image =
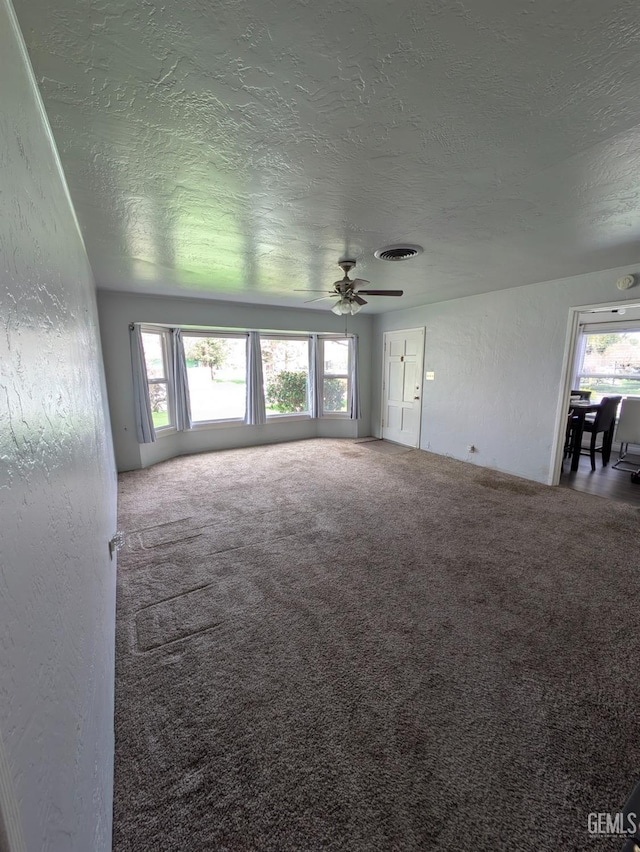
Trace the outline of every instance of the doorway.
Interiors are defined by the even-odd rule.
[[[632,421],[632,407],[637,411],[640,394],[640,305],[624,302],[572,308],[570,312],[563,376],[558,412],[558,429],[553,484],[600,496],[640,505],[640,486],[631,483],[629,462],[635,463],[635,469],[640,468],[640,432]],[[568,418],[571,393],[577,399],[583,420],[595,420],[601,401],[618,397],[617,414],[618,426],[610,436],[632,433],[628,447],[625,443],[621,449],[615,438],[609,463],[604,465],[602,453],[596,453],[596,469],[592,470],[587,448],[593,431],[589,430],[582,443],[584,454],[569,456],[565,450]],[[616,462],[621,452],[629,452],[625,465]],[[597,445],[603,444],[605,435],[600,433]]]
[[[382,439],[416,448],[419,446],[421,422],[422,375],[424,350],[424,328],[388,332],[384,333],[384,354],[382,398],[383,402],[382,421]]]

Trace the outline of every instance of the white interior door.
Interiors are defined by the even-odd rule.
[[[382,420],[382,438],[413,447],[418,447],[420,435],[423,357],[424,347],[424,329],[413,329],[384,333],[383,407]]]

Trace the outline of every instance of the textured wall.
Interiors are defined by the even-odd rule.
[[[561,384],[564,351],[570,307],[626,300],[640,302],[640,285],[622,293],[614,286],[618,276],[639,267],[596,273],[444,302],[407,311],[397,311],[375,318],[374,329],[372,427],[374,434],[380,434],[380,399],[383,331],[425,326],[425,371],[435,371],[435,381],[424,381],[421,448],[546,483],[550,481],[553,462],[552,454]],[[471,456],[467,448],[473,443],[479,451]]]
[[[359,335],[361,396],[363,415],[357,422],[327,419],[322,421],[274,422],[255,427],[243,426],[215,427],[160,437],[154,444],[138,445],[135,432],[128,324],[132,322],[214,326],[227,328],[303,332],[338,332],[344,329],[344,318],[339,319],[328,310],[323,312],[269,307],[203,300],[155,297],[100,291],[98,298],[105,367],[117,465],[119,470],[135,469],[181,454],[313,437],[356,437],[370,434],[370,411],[371,317],[359,315],[348,319],[348,328]]]
[[[20,36],[7,0],[0,0],[0,75],[3,83],[0,122],[0,313],[2,332],[0,336],[0,726],[9,778],[0,779],[0,808],[15,838],[19,821],[28,852],[96,852],[110,849],[113,730],[114,563],[109,560],[107,543],[115,527],[115,476],[105,410],[93,279]],[[11,787],[19,819],[11,820]]]

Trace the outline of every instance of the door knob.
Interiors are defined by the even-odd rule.
[[[414,400],[418,400],[421,398],[418,396],[414,396]]]

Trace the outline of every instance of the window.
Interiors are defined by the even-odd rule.
[[[350,342],[349,338],[321,338],[322,344],[322,362],[323,368],[321,389],[322,393],[322,414],[346,414],[348,410],[349,386],[349,356]]]
[[[187,430],[193,426],[221,423],[235,424],[246,420],[247,384],[250,378],[254,387],[256,377],[249,377],[248,348],[249,332],[211,329],[189,329],[139,324],[147,376],[147,388],[155,430],[161,434],[169,434],[177,429]],[[273,419],[292,417],[351,417],[352,365],[355,350],[353,337],[324,334],[266,333],[260,337],[266,416]],[[146,441],[148,435],[139,433],[139,440]],[[184,360],[179,360],[184,349]]]
[[[141,333],[148,381],[148,390],[154,427],[157,430],[173,428],[175,423],[170,379],[169,356],[169,343],[168,332],[163,330],[153,331],[144,329]]]
[[[223,420],[243,419],[245,415],[246,395],[246,335],[207,334],[183,332],[183,336],[192,418],[193,423]]]
[[[630,329],[618,331],[610,331],[606,330],[599,333],[588,331],[583,335],[576,382],[580,390],[592,390],[591,402],[600,402],[603,396],[612,395],[640,395],[640,329]]]
[[[308,337],[294,338],[261,337],[261,343],[266,409],[267,417],[309,413],[309,341]]]

